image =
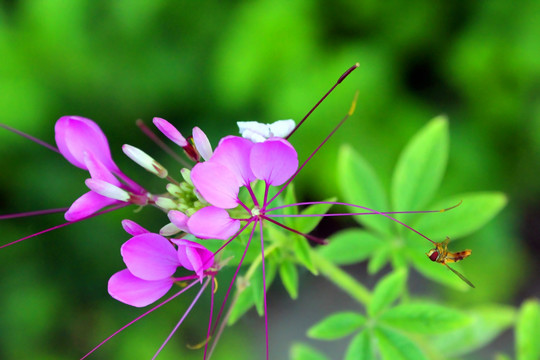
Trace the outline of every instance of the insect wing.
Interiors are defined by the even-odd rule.
[[[460,273],[456,270],[446,264],[445,264],[448,269],[449,269],[466,283],[473,288],[475,288],[475,286],[466,278]]]

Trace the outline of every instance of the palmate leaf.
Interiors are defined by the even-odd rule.
[[[361,155],[348,145],[344,145],[340,149],[338,157],[338,179],[341,192],[346,202],[363,206],[380,211],[390,210],[386,194],[382,186],[380,181],[372,168]],[[383,216],[377,215],[354,216],[359,223],[369,228],[385,234],[391,234],[391,221]],[[364,212],[361,208],[348,207],[349,211],[357,213]]]
[[[515,331],[516,333],[516,350],[517,360],[534,360],[540,358],[540,303],[536,300],[527,300],[522,306],[519,313]]]
[[[423,233],[427,234],[435,241],[442,241],[447,235],[452,239],[467,236],[482,227],[502,210],[507,202],[507,198],[503,193],[497,192],[477,192],[472,193],[456,195],[438,202],[430,208],[436,209],[440,209],[448,207],[463,201],[461,205],[454,209],[438,214],[424,214],[420,215],[417,222]],[[409,238],[416,235],[412,233]]]
[[[311,216],[309,217],[296,217],[293,222],[294,226],[293,227],[294,229],[306,234],[312,231],[319,224],[323,217],[319,216]],[[304,215],[325,214],[328,212],[332,205],[328,204],[313,204],[303,209],[300,213]],[[323,200],[327,202],[332,202],[337,201],[335,197]]]
[[[329,360],[329,358],[325,355],[311,347],[307,345],[303,344],[295,344],[291,347],[290,356],[290,360]]]
[[[314,265],[311,256],[311,250],[310,246],[305,238],[295,234],[291,234],[291,240],[294,241],[293,249],[297,260],[309,270],[313,275],[318,275],[318,271]]]
[[[251,290],[254,301],[257,311],[260,316],[264,315],[264,294],[263,281],[262,264],[260,264],[255,272],[251,278]],[[268,291],[275,278],[277,271],[277,262],[273,254],[265,258],[265,270],[266,290]]]
[[[410,303],[397,305],[383,313],[380,317],[380,321],[390,327],[409,332],[423,334],[434,334],[447,332],[468,326],[472,321],[470,316],[458,310],[434,303],[428,302],[421,302],[419,303]]]
[[[447,164],[449,142],[448,137],[448,126],[446,117],[441,116],[432,120],[411,139],[401,154],[394,171],[391,190],[393,210],[398,211],[417,210],[432,198],[439,186]]]
[[[329,244],[318,249],[319,253],[329,260],[338,265],[344,265],[357,263],[362,261],[369,257],[373,252],[383,244],[383,240],[377,236],[364,230],[353,229],[349,230],[340,231],[329,239]]]
[[[249,289],[246,289],[239,293],[236,301],[232,307],[228,320],[228,325],[232,325],[254,306],[255,302],[253,295]]]
[[[366,318],[361,314],[354,312],[338,312],[340,313],[335,313],[325,318],[307,330],[308,337],[324,340],[334,340],[348,335],[360,329],[366,323]]]
[[[434,349],[435,349],[445,357],[450,356],[454,357],[469,353],[482,347],[494,340],[497,336],[514,323],[516,311],[511,306],[489,305],[484,306],[468,311],[471,320],[468,326],[456,330],[432,337],[430,342]]]
[[[410,339],[406,336],[396,331],[383,327],[377,327],[374,332],[377,339],[380,352],[383,360],[423,360],[427,358],[418,346]]]
[[[371,317],[376,316],[390,306],[401,294],[405,286],[407,274],[405,269],[399,269],[384,277],[375,287],[370,303],[368,304],[367,311]]]
[[[375,360],[375,356],[374,352],[372,335],[369,331],[365,330],[354,336],[347,349],[346,354],[344,360]]]
[[[384,243],[374,251],[372,256],[369,261],[368,266],[368,274],[374,274],[381,270],[385,266],[389,259],[392,251],[391,247],[389,242]]]

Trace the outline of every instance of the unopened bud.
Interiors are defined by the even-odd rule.
[[[85,183],[89,189],[96,193],[105,197],[125,202],[129,202],[130,198],[130,193],[123,189],[107,182],[103,180],[95,179],[86,179]]]
[[[168,173],[166,169],[160,164],[146,153],[139,149],[130,145],[125,144],[122,147],[123,152],[131,159],[146,170],[156,175],[161,178],[167,177]]]

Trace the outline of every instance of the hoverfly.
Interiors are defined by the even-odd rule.
[[[430,250],[426,254],[430,260],[444,265],[471,287],[475,289],[475,286],[459,272],[449,266],[447,263],[451,263],[460,261],[472,254],[469,249],[463,251],[455,252],[448,251],[447,247],[450,240],[448,236],[444,241],[440,242],[434,242],[435,248]]]

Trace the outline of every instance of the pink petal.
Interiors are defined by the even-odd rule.
[[[205,133],[198,127],[193,127],[193,139],[195,147],[204,160],[209,160],[212,155],[212,148],[210,143]]]
[[[236,219],[231,219],[226,210],[212,206],[208,206],[197,211],[189,218],[188,223],[189,232],[198,238],[207,239],[219,239],[224,240],[234,235],[240,229],[240,221]]]
[[[194,272],[202,279],[205,270],[213,266],[214,262],[214,254],[202,245],[185,239],[172,239],[173,242],[178,245],[178,258],[183,267]]]
[[[120,187],[122,184],[112,173],[106,166],[104,166],[102,162],[97,159],[95,155],[91,153],[84,153],[84,163],[86,168],[89,172],[92,178],[93,179],[97,179],[105,181],[116,186]]]
[[[111,276],[108,283],[108,292],[115,299],[132,306],[139,307],[144,307],[154,302],[167,293],[173,284],[172,278],[168,278],[160,280],[149,281],[133,276],[127,268]]]
[[[174,246],[165,238],[157,234],[150,233],[135,236],[123,244],[121,248],[121,252],[124,261],[127,267],[133,275],[144,280],[158,280],[170,277],[174,274],[179,264]]]
[[[176,210],[172,210],[167,213],[168,218],[171,222],[172,223],[179,229],[185,232],[189,232],[188,225],[187,227],[187,222],[189,218],[188,216],[180,211]]]
[[[296,151],[288,141],[280,138],[272,138],[264,142],[254,144],[250,154],[250,160],[251,168],[257,179],[263,180],[268,184],[275,186],[283,185],[296,171],[298,167],[298,159]]]
[[[195,187],[207,202],[215,206],[222,208],[233,208],[238,205],[237,201],[240,184],[236,175],[224,165],[210,161],[196,164],[191,172],[191,179]]]
[[[155,117],[153,120],[154,125],[168,138],[175,143],[181,147],[184,147],[188,145],[188,143],[186,140],[176,128],[166,120],[161,118]]]
[[[100,210],[105,207],[115,204],[118,204],[122,202],[116,200],[105,197],[94,192],[91,191],[86,193],[77,199],[70,207],[64,216],[67,221],[76,221],[87,217]]]
[[[242,138],[234,136],[227,136],[221,140],[212,157],[211,162],[219,163],[225,166],[231,170],[237,175],[239,183],[240,183],[246,186],[256,179],[250,167],[250,153],[251,149],[254,144],[252,141]]]
[[[84,162],[85,153],[92,153],[104,166],[113,171],[119,170],[112,160],[107,139],[102,131],[96,123],[89,119],[77,116],[64,116],[57,121],[55,127],[55,139],[60,152],[69,162],[78,167],[86,170],[87,168]]]
[[[124,230],[129,234],[133,236],[139,235],[142,234],[149,233],[149,231],[140,225],[133,221],[128,219],[124,219],[121,223]]]

